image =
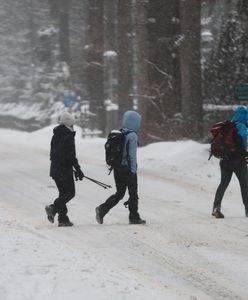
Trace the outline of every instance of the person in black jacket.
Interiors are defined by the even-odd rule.
[[[75,173],[75,177],[82,181],[84,175],[76,158],[75,143],[75,131],[73,130],[74,120],[73,115],[65,111],[60,118],[60,125],[55,127],[53,131],[53,136],[51,141],[50,160],[51,160],[50,175],[54,180],[59,191],[59,195],[57,199],[55,199],[54,203],[50,205],[45,207],[46,212],[48,220],[52,223],[54,223],[54,219],[56,214],[58,214],[58,226],[73,226],[73,223],[69,219],[67,215],[68,210],[66,205],[75,195],[75,185],[74,181],[73,172]]]

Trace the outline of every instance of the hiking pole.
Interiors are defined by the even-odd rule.
[[[85,178],[91,181],[104,188],[104,189],[111,188],[112,188],[111,186],[99,181],[92,178],[88,177],[84,175],[81,180],[84,178]],[[79,180],[79,177],[76,171],[74,171],[75,179],[76,181]]]
[[[104,189],[111,188],[111,186],[99,181],[89,177],[85,176],[83,177],[91,181],[104,188]]]

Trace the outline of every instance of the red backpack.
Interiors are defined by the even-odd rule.
[[[210,154],[209,159],[213,156],[220,159],[228,159],[234,155],[240,152],[240,148],[242,147],[242,139],[240,135],[238,133],[235,122],[228,120],[224,122],[219,122],[213,125],[211,129],[212,139],[212,141],[210,147]]]

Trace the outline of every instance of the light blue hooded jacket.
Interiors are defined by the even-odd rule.
[[[248,111],[246,107],[242,106],[238,106],[233,117],[232,116],[232,121],[237,122],[236,127],[238,130],[238,132],[240,135],[242,137],[245,148],[246,151],[247,149],[247,138],[248,134],[246,125],[248,120]]]
[[[135,111],[127,111],[123,114],[122,127],[122,128],[124,132],[133,131],[126,135],[125,143],[124,148],[123,154],[122,165],[129,166],[130,166],[130,170],[133,174],[137,172],[137,154],[138,138],[138,134],[140,129],[141,121],[141,115]]]

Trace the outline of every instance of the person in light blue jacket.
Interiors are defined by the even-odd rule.
[[[235,152],[231,157],[220,160],[221,180],[219,185],[216,191],[213,207],[212,215],[216,218],[224,218],[224,215],[221,211],[221,205],[222,199],[227,188],[230,182],[233,172],[237,176],[240,186],[242,198],[245,209],[245,214],[248,218],[248,180],[247,161],[248,157],[247,150],[247,142],[248,134],[247,129],[248,115],[248,111],[246,107],[242,106],[238,106],[231,120],[235,123],[238,133],[242,139],[240,139],[240,144],[239,151]]]
[[[125,134],[125,140],[121,165],[114,168],[114,177],[116,185],[116,193],[110,196],[106,201],[96,208],[96,219],[99,224],[102,224],[104,216],[124,197],[127,189],[129,193],[129,197],[128,201],[124,203],[129,209],[129,224],[143,224],[147,222],[140,218],[138,211],[138,195],[137,172],[137,157],[138,135],[140,129],[141,121],[141,116],[138,112],[134,111],[128,111],[124,113],[122,123],[122,130]]]
[[[233,122],[236,122],[236,127],[238,130],[239,135],[241,136],[243,140],[244,148],[247,149],[247,140],[248,134],[247,130],[248,112],[246,107],[242,106],[238,106],[232,119]]]

